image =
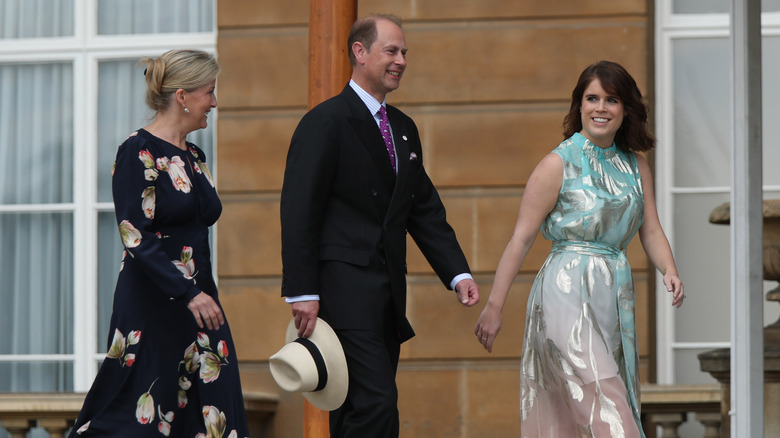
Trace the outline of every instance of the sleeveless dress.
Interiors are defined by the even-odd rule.
[[[216,222],[222,208],[202,150],[189,142],[185,151],[141,129],[133,134],[118,148],[112,180],[116,217],[125,251],[114,295],[107,353],[71,432],[70,437],[145,437],[236,438],[248,436],[237,358],[228,324],[214,331],[198,327],[186,303],[203,290],[219,303],[210,260],[208,228]]]
[[[528,302],[521,365],[521,431],[523,437],[565,438],[580,437],[644,437],[639,416],[640,397],[637,370],[639,361],[634,316],[634,290],[630,267],[624,250],[643,222],[644,208],[642,184],[635,154],[614,145],[603,150],[578,133],[560,144],[554,151],[563,161],[562,185],[556,205],[545,219],[541,229],[544,237],[553,242],[552,250],[535,279]]]

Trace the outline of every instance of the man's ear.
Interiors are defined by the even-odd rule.
[[[363,64],[365,61],[365,56],[367,51],[364,45],[361,42],[357,41],[352,44],[351,49],[356,59],[358,64]]]

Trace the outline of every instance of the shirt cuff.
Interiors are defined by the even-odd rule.
[[[455,290],[455,286],[461,281],[465,279],[468,279],[473,280],[472,274],[468,273],[463,273],[454,277],[450,284],[450,289]]]
[[[319,295],[315,294],[311,295],[304,295],[289,297],[285,297],[285,302],[288,303],[292,303],[306,301],[319,301]]]

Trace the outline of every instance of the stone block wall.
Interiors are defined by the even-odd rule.
[[[408,66],[400,88],[387,98],[416,120],[422,136],[427,170],[438,188],[482,292],[482,303],[473,309],[463,309],[438,280],[410,239],[409,246],[409,315],[418,335],[402,347],[402,361],[398,372],[402,437],[513,437],[519,435],[519,361],[526,300],[535,273],[551,246],[540,236],[516,280],[504,313],[504,327],[491,355],[483,351],[471,332],[490,290],[493,272],[513,229],[525,183],[538,161],[562,140],[562,120],[569,107],[570,93],[582,68],[603,58],[621,63],[633,74],[644,94],[652,101],[652,2],[645,0],[602,2],[590,0],[527,1],[483,0],[396,0],[390,3],[376,0],[360,0],[358,16],[385,11],[403,17],[408,47]],[[234,0],[218,2],[218,55],[223,71],[218,80],[217,161],[216,175],[225,210],[217,226],[216,257],[221,298],[232,326],[246,390],[278,392],[281,398],[276,416],[263,435],[279,438],[301,437],[302,431],[302,397],[280,392],[268,373],[267,358],[282,346],[284,331],[292,313],[280,297],[281,278],[279,200],[287,148],[297,122],[307,110],[308,2],[300,0]],[[637,321],[643,381],[653,381],[653,274],[637,238],[628,251],[637,287]]]

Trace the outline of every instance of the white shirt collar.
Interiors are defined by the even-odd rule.
[[[386,101],[381,102],[381,103],[377,100],[370,94],[359,86],[354,80],[350,79],[349,84],[352,88],[358,95],[373,116],[378,117],[377,114],[379,110],[380,106],[386,106]]]

